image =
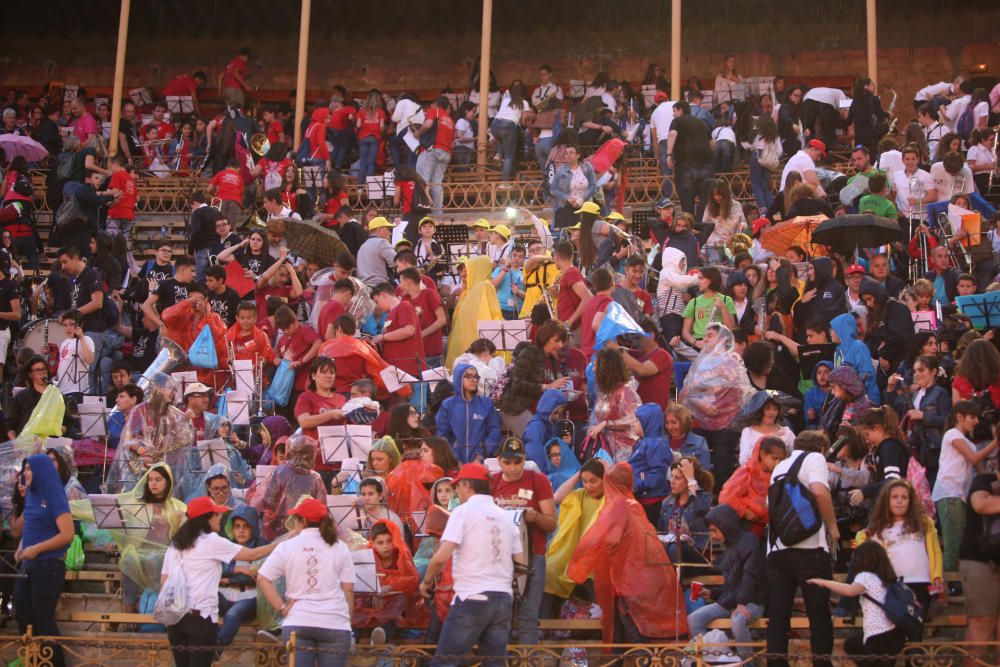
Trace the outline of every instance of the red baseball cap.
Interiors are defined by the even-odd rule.
[[[301,517],[308,522],[318,522],[325,518],[329,513],[327,506],[318,500],[311,498],[307,498],[301,502],[296,507],[289,511],[289,515],[296,515]]]
[[[657,91],[654,97],[654,102],[658,104],[665,101],[669,101],[669,97],[668,94],[662,91]]]
[[[852,264],[846,268],[846,273],[847,275],[859,273],[863,274],[867,273],[865,267],[859,264]]]
[[[192,519],[210,513],[216,513],[220,514],[229,512],[231,508],[223,505],[217,505],[209,496],[200,496],[188,503],[186,513],[187,518]]]
[[[467,463],[462,466],[458,474],[455,478],[455,482],[462,480],[473,480],[490,481],[490,474],[488,470],[483,464],[477,463]]]
[[[819,150],[822,154],[824,158],[827,157],[826,148],[825,143],[817,139],[813,139],[808,142],[808,146]]]

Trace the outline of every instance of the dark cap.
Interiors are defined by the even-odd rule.
[[[498,453],[498,458],[515,459],[519,458],[523,459],[526,455],[523,441],[519,438],[515,436],[511,436],[504,441]]]

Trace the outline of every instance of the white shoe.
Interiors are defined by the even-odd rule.
[[[386,633],[383,627],[377,627],[372,631],[370,641],[371,645],[384,645],[386,642]]]
[[[256,634],[256,638],[261,641],[273,643],[283,643],[279,636],[265,630],[258,630]]]

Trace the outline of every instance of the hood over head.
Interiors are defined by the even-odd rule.
[[[726,504],[720,504],[710,510],[706,516],[706,520],[711,524],[716,526],[723,534],[727,545],[735,544],[745,531],[740,524],[740,520],[735,509]]]
[[[835,368],[832,362],[826,360],[822,360],[817,362],[812,372],[811,377],[812,381],[814,385],[818,386],[816,374],[817,369],[821,366],[823,366],[827,368],[831,371]]]
[[[564,393],[557,389],[549,389],[544,391],[538,401],[534,416],[544,421],[549,421],[553,413],[557,408],[566,404],[566,398]]]
[[[817,257],[810,261],[814,268],[816,286],[823,286],[833,279],[833,263],[831,259],[827,257]]]
[[[314,123],[326,124],[326,122],[330,114],[330,110],[326,107],[322,107],[313,111],[311,121]]]
[[[857,339],[858,325],[856,318],[852,314],[845,313],[837,316],[830,322],[830,327],[838,336],[842,344],[846,344],[850,341]]]
[[[863,280],[858,292],[862,297],[867,294],[873,296],[877,305],[880,306],[884,305],[889,299],[889,294],[885,287],[879,283],[867,278]]]
[[[635,414],[642,428],[644,438],[664,438],[664,416],[662,407],[658,404],[654,403],[647,403],[638,407]]]
[[[462,378],[464,374],[469,368],[475,368],[473,365],[465,363],[459,363],[454,366],[452,384],[456,395],[464,400],[464,396],[462,384]],[[477,385],[477,392],[478,390],[478,383]]]
[[[238,518],[244,520],[250,525],[252,533],[249,544],[253,544],[260,539],[259,523],[257,511],[253,507],[244,504],[237,507],[229,514],[224,529],[225,534],[230,540],[234,540],[232,527],[234,520]]]
[[[750,283],[743,271],[734,270],[728,276],[726,284],[726,289],[731,290],[735,285],[742,284],[750,288]]]

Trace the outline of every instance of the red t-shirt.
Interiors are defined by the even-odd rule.
[[[553,493],[551,484],[545,475],[529,470],[524,470],[522,477],[514,483],[503,480],[502,473],[493,473],[491,480],[491,487],[493,498],[499,507],[506,509],[532,508],[539,512],[541,501],[553,499]],[[543,555],[546,551],[546,533],[528,524],[532,555]]]
[[[422,337],[420,335],[420,324],[414,306],[406,301],[402,301],[389,312],[386,319],[383,333],[391,333],[412,324],[416,330],[414,336],[398,341],[382,341],[382,356],[385,361],[414,376],[419,378],[425,356]]]
[[[380,138],[381,134],[380,124],[384,123],[386,119],[386,115],[383,110],[378,109],[375,114],[375,118],[371,118],[367,112],[362,111],[358,113],[358,117],[361,123],[357,135],[359,141],[364,138],[370,136]]]
[[[147,136],[150,129],[155,127],[157,131],[157,139],[160,140],[173,136],[175,132],[173,125],[165,121],[160,121],[158,124],[155,120],[142,127],[141,133],[143,140],[147,139]]]
[[[286,285],[282,287],[276,287],[258,288],[254,290],[255,297],[258,313],[258,321],[264,321],[267,316],[267,301],[268,297],[273,296],[279,297],[286,301],[286,303],[290,303],[290,296],[292,289],[291,285]]]
[[[215,196],[224,201],[233,201],[242,204],[244,189],[244,184],[242,178],[236,169],[227,168],[215,174],[209,184],[216,188],[215,192]]]
[[[425,121],[436,119],[438,121],[436,130],[434,148],[439,148],[451,154],[454,141],[455,129],[454,123],[448,111],[440,108],[436,106],[432,106],[425,114]]]
[[[134,178],[127,170],[123,169],[113,174],[110,181],[109,189],[116,189],[120,190],[124,193],[117,203],[112,206],[108,211],[108,217],[114,219],[119,219],[130,220],[134,219],[137,192],[136,185]]]
[[[346,130],[351,128],[357,110],[350,106],[345,105],[333,111],[329,116],[328,125],[331,129],[338,130]]]
[[[306,390],[297,398],[294,408],[294,414],[297,419],[302,414],[315,415],[322,414],[330,410],[341,408],[347,402],[344,397],[336,393],[329,397],[322,397],[312,390]],[[316,465],[316,470],[332,470],[337,469],[337,465],[324,463],[322,447],[317,450]],[[303,434],[314,439],[318,439],[318,433],[316,428],[303,429]],[[343,424],[343,420],[338,419],[326,423],[329,426]]]
[[[412,204],[415,186],[415,182],[411,180],[397,180],[396,185],[397,189],[400,194],[400,204],[401,210],[404,214],[412,212]]]
[[[325,337],[328,327],[333,324],[336,319],[345,312],[344,306],[340,302],[335,299],[330,299],[330,301],[323,306],[318,319],[318,333],[321,337]]]
[[[300,324],[295,333],[291,336],[286,335],[282,337],[277,346],[277,353],[279,357],[284,357],[286,350],[290,351],[293,359],[298,360],[305,356],[312,344],[320,338],[313,328],[306,324]],[[293,389],[297,391],[304,391],[309,381],[309,364],[304,364],[297,369]]]
[[[661,347],[656,347],[649,355],[641,356],[633,352],[633,356],[641,363],[652,361],[657,368],[658,372],[650,376],[637,377],[638,385],[637,392],[643,403],[656,403],[665,408],[669,405],[673,363],[670,354]]]
[[[336,359],[336,372],[334,384],[334,391],[346,394],[350,392],[352,383],[358,380],[370,377],[364,359],[359,356],[352,356],[348,357],[341,357]]]
[[[197,83],[190,74],[183,74],[176,77],[164,87],[162,92],[163,96],[179,96],[194,97],[197,90]]]
[[[646,315],[653,316],[652,301],[652,297],[647,291],[641,288],[637,288],[632,291],[641,308],[643,313]]]
[[[608,294],[598,294],[589,300],[584,306],[580,320],[581,326],[581,350],[584,355],[589,358],[593,353],[596,335],[596,331],[592,325],[593,320],[596,314],[604,312],[613,300]]]
[[[579,306],[581,300],[572,288],[576,283],[585,281],[582,274],[576,267],[570,267],[563,274],[558,281],[559,289],[557,303],[557,311],[558,319],[562,322],[566,322]],[[572,326],[575,331],[580,325],[580,319]]]
[[[284,130],[283,124],[277,120],[273,120],[267,128],[266,135],[268,140],[272,146],[280,141]]]
[[[310,143],[310,147],[309,158],[324,161],[328,160],[330,156],[326,140],[326,129],[321,123],[312,123],[307,129],[307,137]]]
[[[351,205],[348,195],[342,190],[327,199],[323,212],[331,215],[336,214],[342,207]],[[328,220],[323,223],[323,226],[330,227],[336,227],[336,220]]]
[[[437,290],[432,281],[432,288],[426,288],[426,282],[415,299],[408,296],[402,296],[403,300],[412,303],[417,312],[421,330],[433,324],[436,319],[436,311],[442,304]],[[424,353],[426,357],[439,356],[443,354],[443,328],[423,338]],[[422,278],[428,278],[425,274]]]
[[[238,55],[228,63],[223,76],[222,84],[223,88],[235,88],[239,89],[243,87],[234,75],[239,74],[241,78],[246,79],[248,70],[248,62]]]

